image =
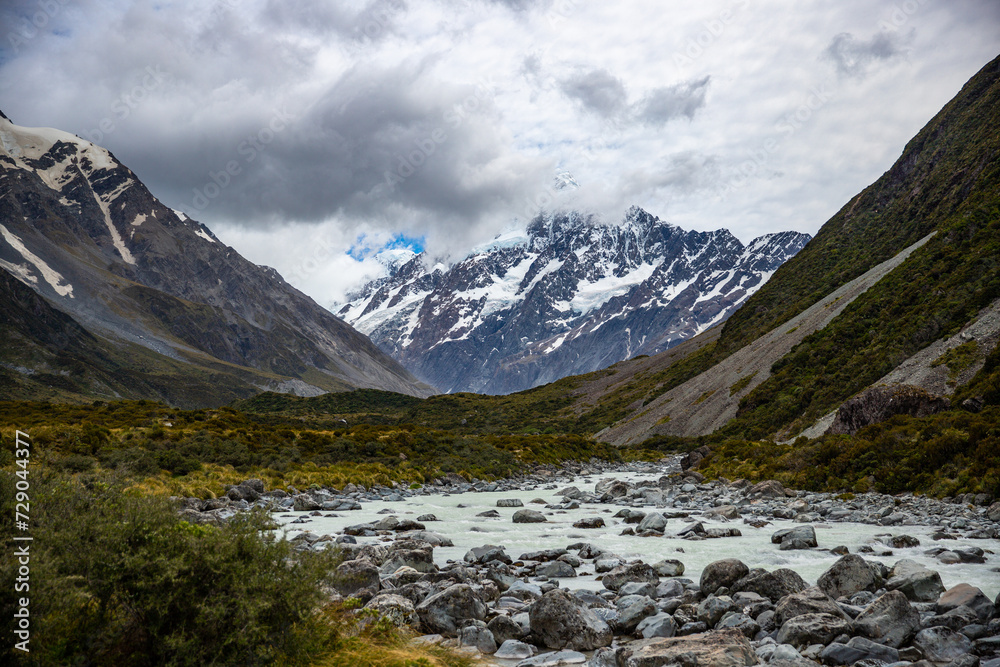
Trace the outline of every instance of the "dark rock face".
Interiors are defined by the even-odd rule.
[[[749,641],[738,630],[728,629],[678,637],[645,639],[631,643],[618,654],[618,664],[627,667],[659,667],[669,665],[708,665],[714,667],[742,667],[759,663]]]
[[[907,415],[918,417],[932,415],[950,408],[950,401],[946,398],[931,394],[920,388],[908,385],[872,387],[844,403],[839,409],[833,423],[826,433],[835,434],[853,434],[866,426],[884,421],[895,415]]]
[[[613,637],[610,627],[593,611],[585,607],[564,590],[556,589],[547,593],[530,607],[529,616],[531,634],[543,645],[552,649],[591,650],[610,645]]]
[[[891,591],[874,600],[855,620],[855,628],[859,634],[878,643],[895,648],[903,646],[920,627],[920,615],[910,604],[905,595],[898,591]]]
[[[851,634],[854,624],[840,616],[826,613],[806,613],[792,618],[783,623],[776,637],[777,643],[799,646],[805,646],[818,643],[823,644],[830,644],[834,638],[844,634]]]
[[[753,571],[732,585],[733,592],[752,592],[767,598],[775,603],[787,595],[803,591],[808,587],[804,580],[795,572],[785,567],[771,572],[758,573]]]
[[[872,565],[856,554],[846,554],[818,578],[818,587],[831,597],[836,598],[843,596],[850,596],[861,591],[875,592],[883,583],[882,577]]]
[[[148,366],[125,355],[123,365],[98,353],[86,361],[98,366],[96,389],[93,377],[77,377],[84,371],[71,371],[67,381],[83,394],[159,399],[182,406],[216,405],[259,392],[257,386],[309,395],[358,387],[378,388],[415,395],[433,393],[367,339],[284,281],[276,270],[251,263],[217,239],[207,227],[160,203],[128,168],[107,151],[70,134],[47,131],[41,135],[0,118],[0,131],[6,137],[0,149],[0,181],[6,194],[0,202],[0,216],[5,232],[0,243],[0,259],[20,281],[89,331],[122,344],[145,348],[167,368],[191,366],[194,373],[179,372],[172,383],[134,379],[149,374]],[[211,368],[210,382],[198,378]],[[215,403],[206,397],[216,393]]]
[[[805,245],[810,236],[788,231],[761,237],[745,246],[726,230],[705,233],[684,231],[633,206],[619,225],[608,225],[578,214],[537,217],[522,235],[500,237],[449,268],[440,265],[427,269],[422,256],[390,267],[390,275],[368,284],[337,312],[423,380],[447,392],[509,393],[544,384],[566,376],[593,371],[639,354],[656,354],[726,319],[779,266]]]
[[[370,599],[378,592],[380,584],[379,569],[367,560],[359,559],[346,561],[339,565],[334,575],[334,586],[338,592],[345,596],[354,596],[366,601]]]
[[[476,620],[482,621],[486,618],[487,606],[469,584],[456,584],[423,600],[416,608],[421,624],[428,632],[454,637],[460,629],[466,625],[465,621]]]
[[[738,559],[725,559],[711,563],[704,568],[700,580],[700,590],[707,595],[714,594],[720,587],[730,587],[739,580],[749,574],[749,567]]]

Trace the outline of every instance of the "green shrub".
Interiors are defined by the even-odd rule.
[[[335,563],[335,553],[295,554],[289,543],[269,537],[267,517],[257,514],[244,514],[223,527],[195,526],[180,520],[176,511],[165,498],[141,496],[113,478],[92,477],[78,481],[64,477],[41,478],[36,471],[31,480],[33,533],[31,571],[32,665],[113,665],[117,667],[175,665],[250,665],[306,663],[319,641],[329,642],[330,634],[317,625],[315,612],[323,598],[323,585]],[[3,472],[3,491],[0,501],[5,516],[13,516],[13,476]],[[0,579],[6,591],[14,591],[15,559],[5,558],[0,566]],[[5,638],[12,636],[13,601],[9,595],[0,598]],[[6,553],[13,553],[13,541],[4,539]],[[9,640],[2,651],[12,650]]]

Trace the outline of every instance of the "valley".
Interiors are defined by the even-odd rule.
[[[727,229],[691,232],[634,204],[617,220],[575,210],[543,210],[448,264],[386,244],[383,272],[328,311],[270,267],[252,263],[200,222],[164,204],[110,151],[66,131],[17,125],[0,112],[0,494],[4,516],[34,509],[2,538],[8,554],[31,533],[31,605],[0,596],[5,637],[26,630],[16,611],[31,606],[32,665],[377,665],[385,666],[662,667],[702,665],[1000,667],[1000,57],[986,64],[906,145],[893,165],[810,234],[774,231],[742,242]],[[415,168],[391,187],[425,187],[433,174]],[[0,578],[13,591],[23,563],[4,557]],[[590,83],[575,80],[561,84],[586,108]],[[640,112],[603,100],[607,114]],[[379,181],[365,202],[388,195]],[[346,102],[334,119],[355,113]]]

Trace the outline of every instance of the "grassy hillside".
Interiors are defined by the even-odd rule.
[[[1000,56],[982,68],[942,110],[908,143],[899,159],[880,179],[857,195],[820,229],[812,241],[785,265],[726,322],[719,344],[719,354],[732,353],[845,283],[892,256],[935,229],[946,230],[967,212],[990,208],[989,201],[995,200],[1000,174],[997,169],[1000,149]]]
[[[833,291],[933,231],[939,234],[881,283],[850,305],[829,327],[809,337],[773,367],[774,376],[743,399],[738,419],[725,430],[729,435],[751,438],[793,433],[872,382],[935,339],[954,332],[1000,293],[997,260],[1000,255],[1000,131],[1000,61],[999,57],[983,68],[909,143],[892,168],[843,207],[802,251],[790,260],[714,334],[704,335],[701,346],[681,357],[673,350],[653,358],[641,371],[629,373],[624,363],[622,381],[603,389],[579,419],[595,430],[627,417],[644,404],[706,370]],[[593,380],[583,379],[576,391],[589,395]]]

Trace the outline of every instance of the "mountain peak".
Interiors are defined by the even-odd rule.
[[[723,321],[783,263],[807,242],[808,235],[794,235],[799,243],[763,245],[751,253],[729,231],[697,232],[681,230],[634,205],[618,224],[601,224],[591,216],[575,212],[541,213],[523,230],[508,230],[478,247],[450,268],[415,266],[372,282],[350,297],[339,313],[417,376],[443,390],[500,393],[519,391],[572,374],[593,371],[638,354],[652,354],[677,344]]]

